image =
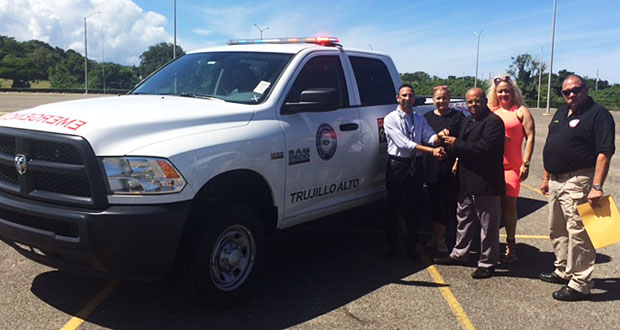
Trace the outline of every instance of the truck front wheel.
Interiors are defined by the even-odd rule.
[[[189,264],[188,275],[189,283],[193,293],[204,303],[214,308],[226,308],[238,302],[247,296],[256,283],[263,263],[265,243],[264,227],[259,217],[254,210],[244,205],[235,204],[220,208],[202,227],[198,235],[197,245]]]

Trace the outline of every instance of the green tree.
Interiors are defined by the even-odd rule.
[[[434,76],[432,78],[427,74],[423,72],[417,72],[415,73],[404,73],[400,75],[404,83],[408,83],[414,86],[417,95],[422,96],[428,96],[432,95],[434,86],[445,85],[449,86],[453,98],[465,96],[466,91],[474,86],[474,76],[457,77],[452,75],[445,79]],[[478,83],[479,87],[486,89],[486,81],[479,81]]]
[[[137,69],[134,67],[124,66],[114,63],[105,63],[105,68],[103,64],[98,64],[89,70],[89,88],[103,89],[103,76],[105,71],[105,85],[106,89],[117,90],[127,90],[132,88],[139,82]]]
[[[34,79],[41,80],[49,80],[49,74],[51,70],[57,63],[61,61],[64,54],[63,50],[59,48],[54,48],[43,42],[35,40],[31,40],[23,43],[22,46],[26,55],[35,65],[37,72],[37,77]]]
[[[0,61],[6,56],[11,54],[17,56],[22,56],[24,52],[21,43],[17,42],[14,38],[10,37],[0,36]]]
[[[84,57],[80,54],[72,50],[68,50],[66,53],[64,58],[55,66],[51,70],[50,77],[51,88],[84,88]]]
[[[594,87],[590,86],[590,96],[597,102],[601,104],[610,110],[616,111],[620,110],[620,84],[616,84],[603,89],[600,88],[600,81],[599,83],[599,90],[595,92]]]
[[[149,47],[149,49],[140,55],[140,64],[138,68],[140,76],[143,79],[162,66],[172,60],[173,52],[173,44],[163,42]],[[185,54],[182,48],[177,45],[176,51],[177,57],[181,56]]]
[[[515,57],[510,57],[513,61],[509,67],[507,72],[516,78],[518,85],[522,92],[524,97],[530,101],[537,99],[538,89],[538,77],[541,69],[540,62],[536,61],[530,54],[522,54]],[[545,68],[544,63],[542,69],[544,73]]]
[[[411,73],[407,73],[401,74],[401,78],[403,81],[420,82],[431,80],[431,79],[430,75],[426,73],[421,71],[416,71],[418,72]]]
[[[13,80],[12,88],[26,87],[30,87],[29,81],[37,79],[41,75],[34,64],[30,59],[23,57],[18,57],[12,54],[8,54],[0,62],[0,78],[11,79]]]

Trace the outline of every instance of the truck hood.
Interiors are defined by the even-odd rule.
[[[172,96],[150,95],[127,95],[121,96],[94,98],[62,102],[44,105],[26,110],[10,113],[0,117],[0,126],[59,133],[81,136],[89,142],[98,156],[125,155],[136,149],[168,139],[232,127],[247,125],[254,113],[252,106],[214,100]]]

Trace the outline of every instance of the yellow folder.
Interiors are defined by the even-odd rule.
[[[615,243],[620,242],[620,214],[612,197],[610,196],[604,196],[600,202],[600,206],[592,208],[588,203],[586,203],[576,206],[582,221],[595,249],[599,249]]]

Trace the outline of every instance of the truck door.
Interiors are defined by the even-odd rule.
[[[383,197],[385,189],[385,168],[387,160],[387,142],[383,128],[383,118],[397,107],[396,98],[396,89],[400,82],[394,65],[389,57],[366,54],[358,54],[352,53],[348,56],[355,79],[355,85],[356,99],[359,103],[358,110],[361,122],[362,148],[361,175],[362,179],[359,189],[360,198],[372,200]]]
[[[357,109],[350,107],[349,95],[340,54],[328,55],[313,54],[304,59],[293,81],[287,88],[286,97],[280,109],[280,119],[285,137],[285,157],[287,162],[284,217],[287,224],[291,225],[332,212],[337,208],[347,208],[347,201],[355,201],[360,181],[359,175],[361,156],[359,117]]]

